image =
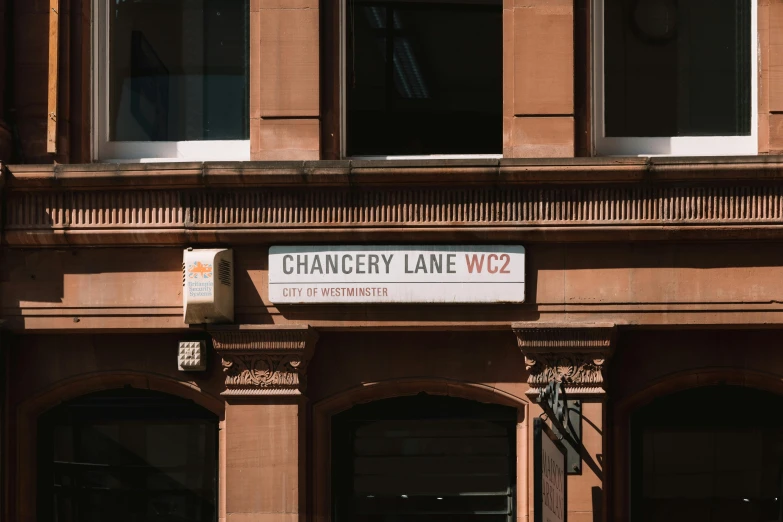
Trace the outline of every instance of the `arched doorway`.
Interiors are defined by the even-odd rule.
[[[121,522],[187,520],[197,522],[217,521],[218,417],[191,401],[162,393],[129,388],[124,388],[85,395],[60,405],[41,415],[38,422],[38,479],[37,512],[39,522],[98,521],[111,520]]]
[[[356,406],[332,417],[332,521],[337,522],[444,520],[463,521],[509,521],[514,519],[516,473],[516,434],[518,411],[512,407],[482,403],[453,397],[422,394],[382,400]]]
[[[634,411],[631,417],[631,438],[630,509],[632,522],[702,522],[783,521],[781,506],[783,479],[783,397],[774,393],[741,386],[717,385],[686,390],[662,397]]]

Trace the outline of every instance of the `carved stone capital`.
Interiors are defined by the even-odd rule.
[[[561,382],[569,395],[605,395],[604,378],[605,364],[613,353],[616,328],[614,324],[582,324],[514,323],[512,327],[517,337],[519,347],[525,357],[526,367],[529,372],[528,380],[529,388],[528,395],[535,396],[551,381]]]
[[[213,327],[209,330],[212,336],[215,349],[222,357],[222,365],[226,376],[224,396],[295,396],[302,395],[306,386],[305,372],[317,339],[317,332],[308,326],[285,327],[281,326],[248,326],[246,327]]]

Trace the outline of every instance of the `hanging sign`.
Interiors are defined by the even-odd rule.
[[[276,304],[356,303],[524,303],[525,267],[525,249],[520,245],[439,246],[271,246],[269,253],[269,300]]]
[[[565,522],[567,509],[566,504],[566,449],[560,442],[544,420],[535,417],[534,422],[534,522]]]

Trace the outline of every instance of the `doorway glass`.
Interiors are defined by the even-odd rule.
[[[514,518],[515,456],[517,410],[509,407],[479,403],[462,399],[421,394],[417,396],[383,400],[355,407],[333,418],[332,433],[333,448],[332,471],[333,519],[337,522],[479,521],[509,522]]]
[[[38,486],[37,517],[39,522],[166,522],[170,521],[209,522],[217,521],[217,451],[218,420],[215,415],[190,401],[167,395],[142,390],[122,389],[85,396],[59,406],[40,417],[38,429]]]
[[[735,386],[720,386],[695,389],[662,398],[639,410],[632,417],[632,491],[631,506],[633,522],[755,522],[783,520],[781,509],[783,461],[783,398],[767,392]]]

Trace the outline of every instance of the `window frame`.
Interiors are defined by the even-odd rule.
[[[348,137],[347,132],[347,40],[348,36],[347,19],[347,0],[338,0],[338,19],[339,29],[338,33],[339,45],[338,57],[339,79],[339,154],[341,159],[372,160],[411,160],[434,159],[503,159],[502,152],[495,154],[434,154],[412,155],[347,155],[347,148]]]
[[[110,27],[110,10],[107,2],[95,1],[92,6],[91,57],[91,83],[92,87],[91,104],[91,140],[93,161],[128,163],[207,161],[247,161],[251,159],[250,140],[204,140],[182,141],[109,141],[109,92],[110,88],[109,67]]]
[[[593,4],[591,41],[593,45],[592,67],[593,105],[592,117],[593,139],[592,151],[594,156],[734,156],[758,154],[759,123],[758,108],[758,63],[759,57],[758,22],[758,0],[751,0],[750,21],[751,54],[750,61],[751,77],[750,81],[751,103],[750,134],[739,136],[610,137],[605,137],[604,49],[604,7],[606,0],[594,0]]]

